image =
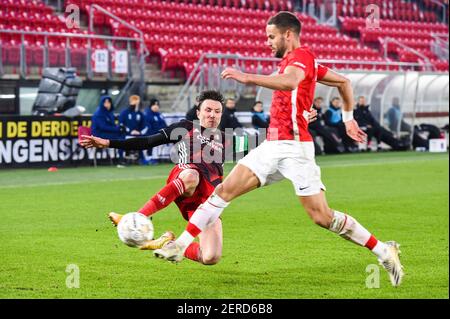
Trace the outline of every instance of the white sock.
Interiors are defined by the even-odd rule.
[[[334,216],[331,224],[329,230],[334,232],[340,235],[340,236],[357,244],[363,246],[367,243],[371,236],[371,233],[367,230],[355,220],[352,216],[342,213],[338,211],[334,211]]]
[[[177,245],[178,244],[185,249],[194,241],[195,237],[190,234],[186,229],[176,240]]]
[[[372,251],[379,259],[384,260],[388,257],[389,252],[386,244],[378,240],[377,244],[375,246],[372,250]]]
[[[200,205],[191,217],[185,231],[182,234],[175,242],[184,249],[185,249],[191,244],[195,237],[209,225],[215,222],[220,216],[223,210],[227,207],[229,203],[225,201],[214,193],[201,205]]]
[[[376,241],[375,246],[371,250],[379,259],[384,260],[388,256],[389,252],[387,248],[386,244],[374,238],[371,233],[355,220],[352,216],[342,213],[338,211],[334,211],[334,216],[331,224],[329,230],[330,230],[338,234],[342,237],[355,243],[359,245],[369,247],[369,240],[373,242]]]

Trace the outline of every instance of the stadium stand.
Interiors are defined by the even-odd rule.
[[[64,5],[74,4],[80,7],[83,16],[89,18],[89,5],[97,4],[145,33],[145,42],[152,55],[160,58],[162,71],[183,69],[188,77],[202,53],[237,53],[247,56],[269,57],[263,26],[269,17],[279,10],[294,10],[293,2],[289,0],[176,0],[172,1],[150,0],[67,0]],[[320,59],[387,62],[391,61],[410,62],[423,62],[420,57],[394,42],[386,43],[389,55],[385,57],[382,51],[388,36],[426,56],[438,71],[448,71],[448,61],[437,56],[431,49],[435,34],[448,34],[448,26],[437,21],[436,4],[431,1],[422,1],[419,5],[413,2],[370,0],[337,0],[337,11],[339,22],[337,28],[317,23],[315,19],[303,13],[297,12],[298,17],[303,21],[302,43],[311,46]],[[40,1],[28,1],[0,0],[0,28],[14,30],[60,32],[89,34],[88,29],[67,29],[63,19],[57,16],[54,9]],[[21,35],[1,33],[2,65],[10,66],[13,73],[17,71],[20,61]],[[112,35],[138,37],[135,33],[100,12],[95,12],[94,26]],[[27,51],[26,61],[29,66],[42,67],[43,55],[43,36],[25,36],[24,41]],[[51,37],[49,41],[49,65],[55,66],[64,64],[64,54],[67,43],[64,37]],[[82,68],[86,65],[87,40],[73,38],[70,42],[71,66]],[[365,8],[369,3],[380,6],[381,29],[365,28]],[[262,74],[272,73],[274,64],[262,62]],[[374,69],[372,65],[349,64],[347,68]],[[93,48],[102,48],[106,46],[103,41],[93,41]],[[245,65],[247,71],[257,70],[253,61]],[[318,5],[323,1],[315,0]]]

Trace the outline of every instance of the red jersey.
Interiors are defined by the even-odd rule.
[[[272,103],[270,113],[270,123],[267,136],[267,140],[295,140],[304,142],[313,140],[308,130],[308,116],[313,103],[316,82],[324,77],[328,68],[317,63],[315,55],[308,47],[303,46],[294,50],[285,56],[279,64],[279,74],[283,74],[287,66],[294,66],[303,70],[305,74],[305,78],[301,81],[296,89],[291,91],[283,91],[277,90],[273,92]]]

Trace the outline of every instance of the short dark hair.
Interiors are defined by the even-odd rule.
[[[301,23],[300,21],[295,14],[292,13],[287,11],[282,11],[273,16],[268,20],[267,25],[275,25],[283,34],[288,28],[296,34],[299,35],[301,31]]]
[[[323,101],[324,100],[323,97],[319,96],[315,98],[314,101],[315,102],[318,100],[322,100]]]
[[[341,100],[340,97],[335,96],[335,97],[332,98],[331,101],[332,102],[336,100]]]
[[[202,91],[197,99],[198,103],[197,108],[197,110],[200,110],[202,103],[206,100],[212,100],[220,102],[222,106],[222,110],[224,107],[224,99],[223,95],[219,92],[214,90],[209,90],[205,91]]]
[[[253,105],[254,106],[256,106],[256,104],[263,104],[263,102],[258,100],[259,101],[255,101]]]
[[[155,104],[158,104],[159,106],[160,103],[158,99],[154,98],[153,97],[150,101],[150,104],[149,105],[151,106]]]

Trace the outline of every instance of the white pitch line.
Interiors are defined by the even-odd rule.
[[[121,181],[144,180],[151,180],[156,179],[167,178],[167,175],[156,175],[158,176],[138,177],[123,178],[111,179],[98,179],[73,181],[42,183],[25,184],[11,185],[0,186],[0,189],[18,188],[27,187],[51,186],[80,184],[88,182],[112,182]],[[322,168],[337,168],[344,167],[367,166],[373,166],[395,164],[402,164],[416,162],[427,162],[430,160],[449,160],[440,158],[439,159],[433,158],[421,158],[419,159],[404,160],[374,161],[366,161],[342,163],[331,164],[323,163],[319,166]]]
[[[48,186],[69,185],[86,183],[89,182],[112,182],[121,181],[144,180],[150,180],[163,178],[167,178],[167,175],[162,175],[160,176],[137,177],[136,177],[112,179],[99,179],[72,181],[59,182],[41,183],[28,184],[16,185],[12,185],[0,186],[0,189],[15,188],[31,187]]]
[[[368,166],[382,165],[397,164],[401,164],[417,162],[427,162],[431,160],[435,161],[440,160],[447,160],[448,162],[448,158],[446,159],[440,159],[420,158],[422,159],[406,160],[392,160],[385,162],[387,161],[380,161],[368,162],[370,161],[365,162],[363,161],[350,163],[330,164],[323,163],[321,164],[317,164],[321,167],[327,167],[325,168],[332,167],[330,168],[337,167],[341,167]]]

